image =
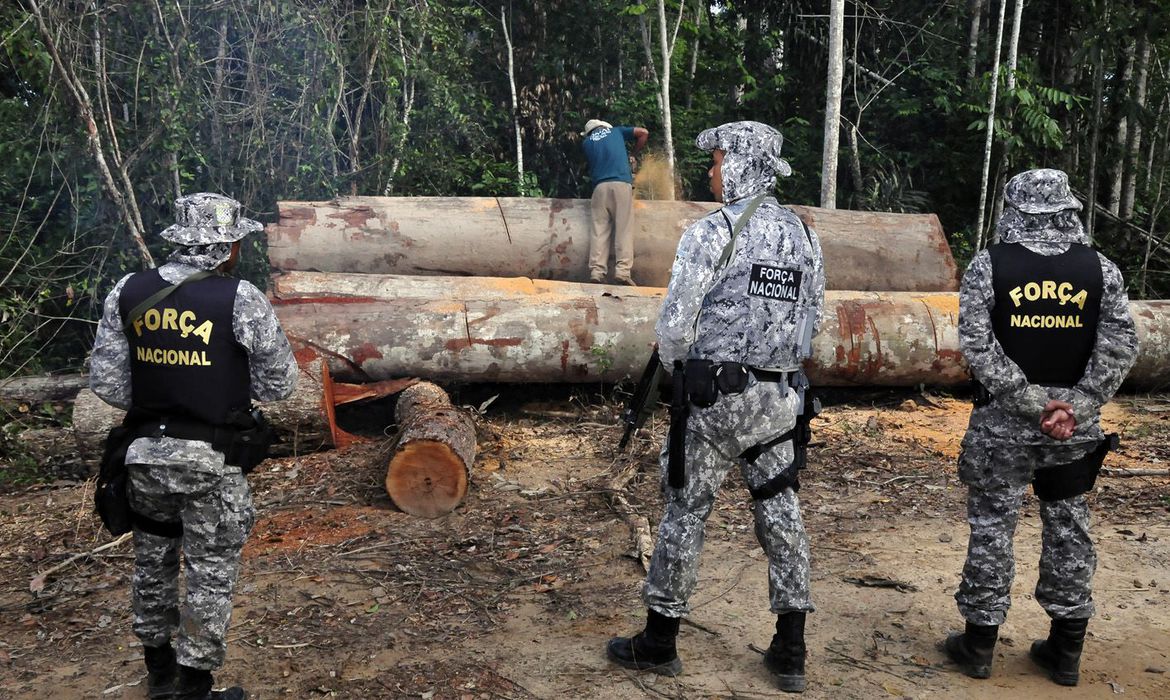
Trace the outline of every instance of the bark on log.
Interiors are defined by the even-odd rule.
[[[273,270],[415,275],[521,277],[583,282],[588,280],[587,256],[591,220],[589,200],[565,199],[440,197],[349,197],[329,202],[279,202],[280,222],[267,227],[270,262]],[[818,233],[826,259],[827,284],[830,289],[864,290],[957,291],[959,274],[937,216],[792,207]],[[718,206],[712,202],[635,201],[633,279],[642,286],[666,286],[682,229]]]
[[[20,401],[31,403],[68,400],[73,399],[81,389],[88,387],[88,375],[73,374],[75,375],[50,375],[18,377],[0,381],[0,401]]]
[[[615,381],[638,376],[654,341],[653,328],[665,290],[535,280],[487,278],[423,278],[402,276],[290,273],[274,278],[273,301],[285,331],[328,359],[334,376],[377,379],[406,375],[461,382],[560,382]],[[806,367],[815,385],[868,386],[958,385],[969,379],[958,343],[958,294],[950,293],[829,291],[826,295],[824,320]],[[1139,358],[1129,378],[1131,386],[1154,387],[1170,381],[1170,301],[1131,302],[1141,344]]]
[[[417,517],[434,518],[450,512],[462,501],[468,490],[471,466],[474,462],[477,447],[475,425],[470,414],[452,405],[444,389],[428,382],[421,382],[402,391],[396,407],[396,418],[401,432],[389,461],[385,483],[387,493],[398,508]]]

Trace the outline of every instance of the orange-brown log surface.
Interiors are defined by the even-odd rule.
[[[390,457],[385,481],[386,491],[397,507],[414,516],[434,518],[452,511],[464,498],[468,490],[470,470],[476,455],[476,434],[474,421],[467,412],[453,406],[444,390],[428,382],[421,382],[402,391],[395,409],[400,433],[397,443]]]
[[[328,361],[336,376],[366,381],[405,375],[464,382],[556,382],[615,381],[639,375],[654,342],[654,325],[665,290],[654,288],[633,288],[513,278],[431,278],[378,275],[290,273],[274,278],[273,300],[285,330]],[[816,385],[957,385],[969,379],[958,343],[958,294],[944,293],[830,291],[826,294],[824,320],[806,368]],[[1132,302],[1142,348],[1129,382],[1135,386],[1158,386],[1170,379],[1170,301]]]
[[[587,260],[591,220],[589,199],[440,197],[347,197],[329,202],[279,202],[279,223],[267,227],[270,262],[273,270],[451,276],[522,277],[583,282],[588,280]],[[795,205],[791,207],[818,233],[824,251],[828,289],[848,290],[957,291],[958,272],[939,221],[933,214],[905,214],[822,209]],[[634,280],[640,285],[665,287],[683,228],[718,206],[712,202],[640,201],[634,203]]]

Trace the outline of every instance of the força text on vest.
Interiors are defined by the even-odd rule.
[[[152,308],[146,311],[141,318],[135,319],[132,324],[136,334],[140,339],[146,333],[167,331],[179,333],[182,339],[194,336],[202,340],[205,346],[209,344],[214,325],[210,320],[200,321],[191,310],[180,311],[172,308],[165,308],[160,311]],[[135,348],[136,360],[157,364],[198,366],[210,366],[211,362],[203,350],[179,350],[147,347],[139,345]]]
[[[1043,300],[1059,301],[1060,306],[1075,304],[1082,312],[1089,293],[1083,289],[1075,292],[1072,284],[1068,282],[1059,282],[1052,280],[1043,280],[1039,282],[1029,282],[1011,289],[1009,295],[1015,307],[1020,308],[1025,301],[1032,302]],[[1011,314],[1010,327],[1033,328],[1083,328],[1081,314],[1054,315],[1025,314]]]

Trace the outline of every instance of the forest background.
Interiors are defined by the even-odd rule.
[[[157,232],[173,221],[172,202],[179,193],[218,191],[243,201],[245,215],[272,223],[278,199],[320,200],[348,194],[588,197],[590,188],[578,134],[589,117],[649,128],[653,150],[676,162],[677,198],[706,200],[708,156],[692,146],[697,131],[728,120],[755,119],[780,128],[795,175],[779,184],[781,202],[821,203],[822,153],[830,40],[829,0],[711,2],[704,0],[615,1],[259,0],[22,0],[0,4],[0,376],[83,369],[102,301],[116,278],[166,257]],[[938,213],[960,264],[988,239],[1006,177],[1028,167],[1059,167],[1071,173],[1094,242],[1123,268],[1132,298],[1164,298],[1170,289],[1166,178],[1170,160],[1170,3],[1042,0],[874,0],[843,3],[844,62],[835,203],[839,208]],[[262,237],[251,238],[241,274],[264,288],[267,274]]]

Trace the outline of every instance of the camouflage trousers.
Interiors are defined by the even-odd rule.
[[[982,625],[1003,625],[1011,603],[1010,592],[1015,573],[1013,543],[1020,509],[1035,468],[1070,462],[1084,454],[1088,448],[1072,447],[1056,450],[1027,446],[1010,446],[991,451],[965,451],[960,460],[960,474],[969,489],[967,505],[970,535],[961,584],[955,594],[959,610],[967,621]],[[1035,599],[1053,619],[1089,618],[1094,614],[1091,585],[1096,566],[1096,556],[1090,535],[1090,517],[1084,495],[1057,501],[1040,503],[1042,531],[1039,579],[1035,588]]]
[[[688,611],[688,601],[696,586],[706,521],[713,508],[717,492],[732,466],[738,466],[749,487],[758,488],[793,465],[793,442],[784,442],[765,451],[751,463],[738,456],[746,449],[768,441],[791,429],[795,425],[796,394],[782,384],[753,382],[742,394],[721,397],[711,408],[693,408],[686,435],[686,484],[677,490],[666,484],[667,452],[664,445],[660,459],[666,507],[642,593],[646,607],[668,617],[684,617]],[[813,610],[809,592],[810,570],[809,546],[796,493],[790,487],[768,499],[753,501],[756,537],[768,557],[770,608],[775,613]]]
[[[168,466],[129,465],[131,503],[135,511],[159,521],[182,520],[182,538],[165,538],[134,529],[135,569],[132,586],[133,630],[144,646],[163,646],[177,634],[176,653],[179,664],[213,671],[223,665],[226,649],[226,633],[232,609],[232,593],[239,572],[241,551],[256,517],[246,477],[237,470],[220,473],[197,472],[180,465]],[[186,599],[181,611],[179,594],[180,550],[186,562]]]

